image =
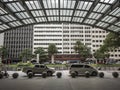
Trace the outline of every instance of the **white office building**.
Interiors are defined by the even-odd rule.
[[[90,48],[91,48],[91,52],[93,53],[102,45],[105,38],[108,33],[107,31],[99,29],[100,28],[94,28],[90,26],[74,24],[38,24],[40,25],[36,25],[34,26],[33,39],[34,37],[33,42],[33,53],[34,51],[37,47],[43,47],[46,51],[47,49],[49,44],[52,43],[56,44],[57,47],[60,54],[75,54],[75,52],[73,48],[73,47],[75,44],[77,40],[79,40]],[[113,55],[112,51],[110,54],[111,55],[110,58],[120,59],[120,50],[117,50],[117,55]]]

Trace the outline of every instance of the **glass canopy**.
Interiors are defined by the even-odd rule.
[[[29,25],[45,23],[72,23],[88,25],[106,30],[115,32],[120,34],[120,0],[0,0],[0,33],[13,29],[24,26]]]

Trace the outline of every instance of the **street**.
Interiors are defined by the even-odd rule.
[[[65,71],[60,71],[58,72],[62,72],[62,76],[61,78],[57,78],[54,74],[52,77],[42,78],[41,75],[37,75],[31,79],[28,79],[28,78],[25,73],[23,73],[20,71],[15,71],[19,73],[19,77],[17,79],[13,79],[12,77],[12,73],[14,73],[13,71],[9,71],[10,76],[9,77],[9,78],[0,79],[0,90],[119,90],[120,88],[120,75],[119,78],[113,78],[112,75],[112,71],[102,71],[105,73],[105,77],[104,78],[94,77],[87,78],[83,76],[75,77],[77,78],[72,78],[69,74],[67,70]]]

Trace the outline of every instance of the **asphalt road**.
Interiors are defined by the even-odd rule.
[[[11,75],[9,78],[0,79],[0,90],[120,90],[120,75],[119,78],[113,78],[111,74],[111,72],[105,72],[105,77],[103,78],[96,77],[92,77],[88,78],[82,77],[71,78],[68,73],[68,71],[61,71],[63,75],[62,78],[58,78],[55,76],[44,78],[43,78],[39,75],[38,75],[35,77],[31,79],[28,79],[24,73],[19,72],[20,75],[18,79],[12,79]],[[12,73],[11,71],[10,73]]]

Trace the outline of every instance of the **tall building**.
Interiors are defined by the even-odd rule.
[[[79,40],[86,45],[91,49],[91,53],[93,54],[96,50],[100,48],[101,45],[103,45],[103,41],[104,41],[108,33],[107,31],[99,29],[100,28],[94,28],[90,26],[83,25],[71,24],[38,24],[40,25],[36,25],[34,26],[33,41],[33,53],[37,47],[43,47],[46,51],[47,49],[49,44],[52,43],[56,44],[57,48],[58,48],[59,54],[75,54],[75,52],[73,48],[77,40]],[[110,58],[119,59],[120,59],[120,50],[115,51],[116,51],[116,55],[114,55],[113,51],[111,52],[110,53]]]
[[[19,58],[20,54],[23,50],[28,49],[32,50],[33,36],[33,26],[24,26],[26,27],[21,27],[14,30],[8,31],[7,30],[4,34],[4,46],[7,48],[8,52],[8,57],[6,58],[14,59],[15,58]]]

